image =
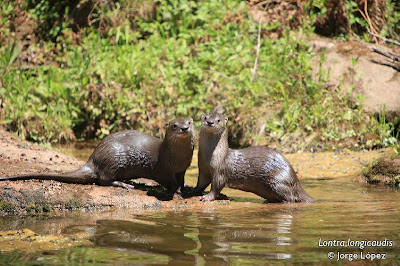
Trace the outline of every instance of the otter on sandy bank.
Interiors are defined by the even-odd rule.
[[[99,185],[110,186],[110,185],[123,187],[129,189],[133,188],[133,186],[120,182],[132,179],[144,177],[154,180],[168,189],[168,192],[173,193],[180,187],[184,187],[184,176],[187,168],[190,166],[194,148],[194,135],[193,120],[183,118],[170,121],[166,126],[166,134],[163,140],[135,130],[126,130],[112,134],[103,139],[95,149],[87,162],[79,169],[73,172],[62,174],[30,174],[7,177],[0,177],[0,181],[9,180],[26,180],[30,179],[53,180],[69,183],[88,184],[95,183]]]
[[[206,195],[201,197],[201,200],[209,201],[214,200],[225,186],[232,188],[254,193],[266,199],[269,203],[288,202],[311,202],[315,201],[304,190],[301,185],[293,168],[285,157],[281,154],[273,149],[261,146],[250,147],[237,150],[229,149],[228,142],[227,118],[218,113],[202,114],[198,158],[199,176],[197,185],[194,191],[195,193],[202,192],[211,182],[211,191]]]

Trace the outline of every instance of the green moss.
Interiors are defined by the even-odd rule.
[[[34,202],[36,203],[31,203],[26,206],[26,211],[30,214],[32,215],[38,213],[49,212],[53,211],[53,209],[51,205],[49,203],[45,202]]]
[[[6,201],[2,200],[0,200],[0,211],[3,212],[8,213],[12,213],[16,211],[16,207],[12,204]]]
[[[73,211],[74,210],[78,210],[82,208],[82,204],[78,201],[74,200],[69,200],[68,202],[64,203],[64,209]]]
[[[368,183],[373,184],[383,184],[396,187],[400,185],[400,155],[392,155],[387,158],[381,158],[370,163],[362,172],[363,175],[366,179]]]
[[[31,203],[26,206],[26,210],[30,215],[31,213],[31,215],[36,213],[36,204],[32,203]]]
[[[51,205],[46,202],[42,204],[42,208],[43,212],[51,212],[53,211],[53,207]]]
[[[396,187],[400,187],[400,175],[396,175],[398,176],[393,177],[393,185]]]

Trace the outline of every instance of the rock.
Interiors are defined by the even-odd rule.
[[[327,72],[330,68],[330,85],[335,88],[340,86],[343,81],[343,88],[349,88],[347,92],[352,93],[350,89],[353,84],[354,88],[353,96],[360,94],[365,97],[364,105],[365,111],[375,115],[379,114],[385,109],[386,119],[393,120],[397,117],[400,121],[400,72],[391,67],[382,65],[374,62],[380,61],[384,62],[386,58],[372,51],[372,47],[376,47],[380,50],[400,55],[400,49],[395,50],[383,45],[362,43],[354,41],[349,41],[343,42],[321,37],[316,37],[310,41],[316,53],[320,54],[322,50],[326,50],[326,61],[323,65],[323,69]],[[316,74],[319,69],[319,61],[314,63],[314,70]]]

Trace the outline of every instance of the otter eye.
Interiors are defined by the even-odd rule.
[[[190,125],[191,123],[189,120],[188,124]]]
[[[220,119],[218,119],[217,121],[219,124],[220,120]]]
[[[173,126],[173,129],[176,129],[177,127],[177,125],[175,123]]]

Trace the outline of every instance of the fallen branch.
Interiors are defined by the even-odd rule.
[[[389,52],[385,52],[375,47],[372,47],[372,51],[382,55],[388,58],[392,59],[393,63],[395,61],[400,62],[400,56],[398,56]]]
[[[377,64],[390,67],[400,72],[400,64],[399,66],[385,62],[373,59],[370,60],[370,61],[376,64]]]
[[[373,33],[368,29],[367,29],[369,34],[382,40],[385,42],[394,44],[398,46],[400,46],[400,42],[398,42],[394,40],[388,39],[377,34]]]

